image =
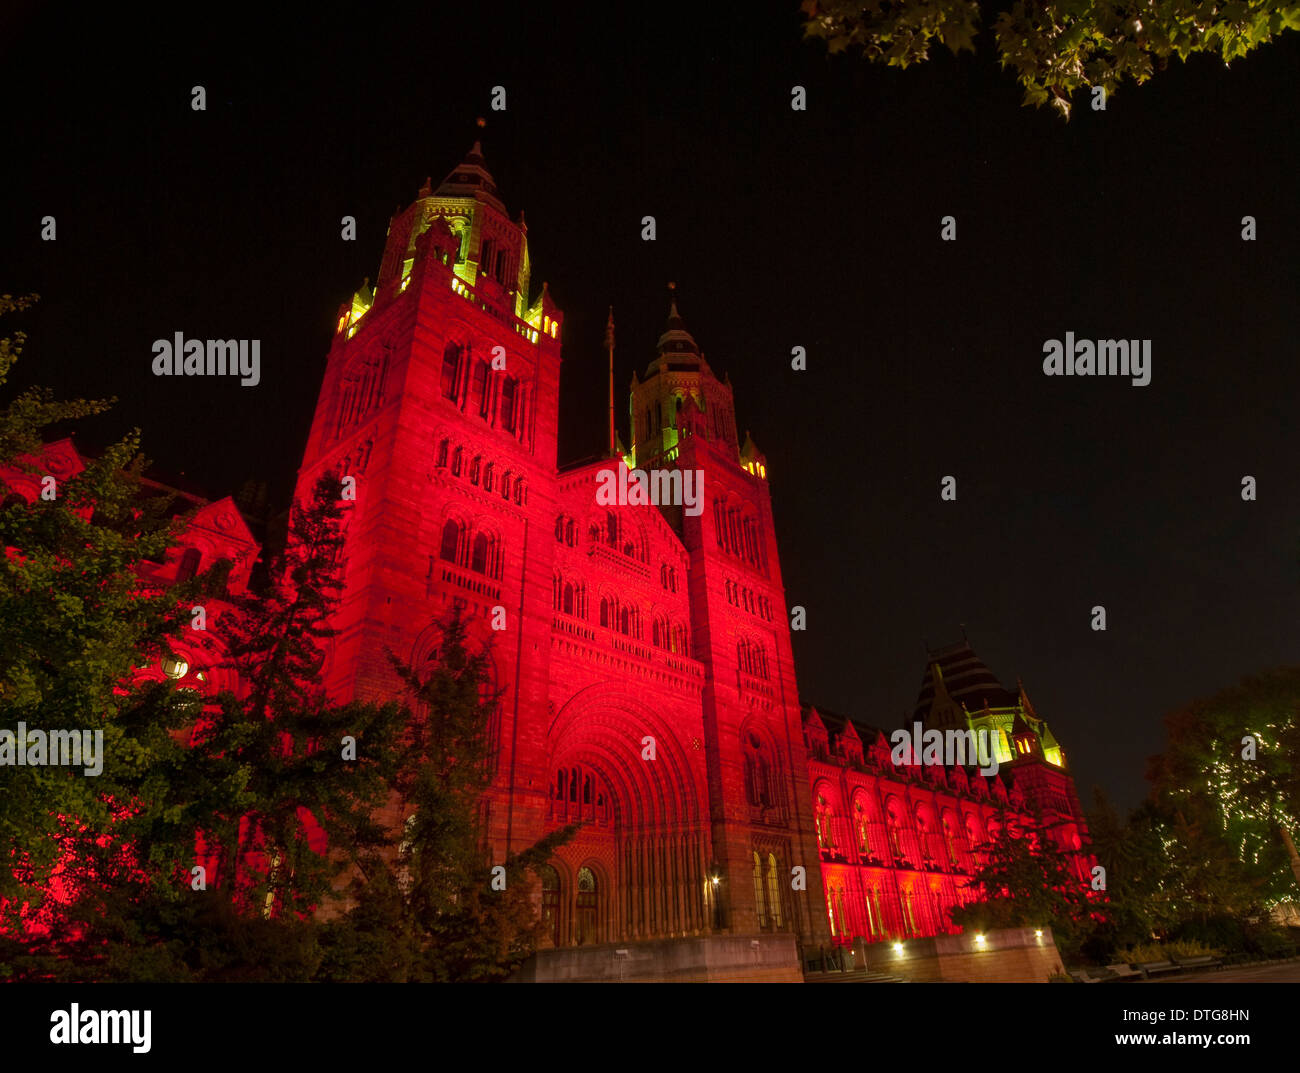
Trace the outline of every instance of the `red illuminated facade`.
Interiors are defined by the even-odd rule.
[[[598,461],[557,469],[562,313],[543,284],[533,301],[526,224],[509,217],[476,145],[464,162],[392,220],[378,278],[342,307],[295,493],[303,500],[328,471],[356,479],[344,558],[345,586],[323,677],[335,701],[388,699],[403,692],[387,653],[424,665],[438,653],[438,624],[454,604],[465,612],[475,641],[492,641],[493,685],[503,691],[490,727],[495,777],[483,809],[484,850],[495,862],[576,819],[585,824],[546,869],[538,896],[550,944],[559,947],[727,933],[794,932],[806,948],[897,939],[951,932],[946,910],[971,898],[964,885],[978,863],[980,845],[1004,827],[1027,828],[1033,812],[1085,877],[1087,830],[1061,749],[1023,691],[1006,690],[965,643],[931,653],[914,717],[927,729],[984,728],[998,744],[1000,771],[987,778],[971,767],[895,764],[886,732],[800,703],[765,459],[748,437],[740,446],[730,383],[716,377],[672,302],[667,325],[629,395],[631,446]],[[171,585],[224,558],[233,561],[229,593],[243,593],[259,548],[231,499],[212,503],[181,494],[189,526],[165,562],[146,566],[145,585]],[[206,607],[206,630],[187,630],[171,659],[140,672],[210,692],[239,688],[218,651],[223,602]],[[620,468],[701,474],[698,503],[605,505],[596,498],[602,475]],[[48,445],[38,470],[65,481],[83,466],[70,441]],[[12,494],[34,500],[41,477],[14,469],[0,475]]]
[[[438,623],[455,603],[466,612],[480,640],[493,639],[496,685],[505,690],[492,726],[495,780],[482,814],[485,848],[494,861],[577,818],[586,824],[553,861],[539,895],[551,942],[563,946],[718,933],[794,932],[808,945],[935,934],[948,929],[945,909],[962,901],[979,842],[1005,822],[1028,823],[1027,806],[1045,808],[1054,837],[1073,850],[1087,839],[1072,781],[1026,698],[951,696],[943,687],[943,653],[927,669],[926,719],[995,723],[1015,758],[991,779],[956,768],[895,767],[877,731],[800,706],[765,459],[748,438],[739,446],[730,382],[717,379],[672,303],[668,324],[630,393],[631,446],[599,461],[559,470],[556,461],[563,315],[543,283],[535,300],[525,221],[510,218],[476,144],[463,163],[392,219],[378,278],[342,308],[297,486],[301,498],[327,470],[356,477],[356,500],[348,523],[346,584],[324,681],[336,700],[389,698],[401,690],[385,652],[423,664],[438,653]],[[699,508],[598,503],[599,474],[619,466],[703,474]]]

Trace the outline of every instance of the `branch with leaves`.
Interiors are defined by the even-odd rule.
[[[1049,3],[1019,1],[991,17],[991,30],[1002,68],[1011,68],[1024,91],[1024,105],[1050,104],[1068,121],[1076,91],[1099,89],[1110,95],[1126,80],[1141,85],[1174,57],[1184,61],[1197,52],[1216,56],[1228,64],[1289,29],[1300,29],[1300,4],[1245,0],[1222,3],[1187,0],[1058,0]],[[857,51],[870,61],[903,68],[929,59],[931,45],[940,44],[952,52],[975,51],[975,40],[985,27],[980,4],[967,0],[803,0],[805,37],[825,39],[829,53]]]

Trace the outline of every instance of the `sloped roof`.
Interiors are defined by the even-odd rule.
[[[932,668],[937,662],[946,689],[950,696],[974,713],[983,709],[986,703],[991,708],[1014,708],[1019,702],[1019,693],[1006,689],[965,640],[956,644],[930,651],[914,712],[915,719],[922,720],[934,699],[934,682]]]

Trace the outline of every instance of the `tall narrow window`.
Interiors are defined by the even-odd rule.
[[[484,574],[489,573],[489,557],[490,543],[487,535],[481,532],[475,535],[472,548],[471,569],[477,573]]]
[[[489,408],[489,398],[487,389],[488,377],[488,365],[484,360],[476,361],[473,377],[471,396],[476,402],[480,416],[486,416]]]
[[[912,891],[902,893],[902,907],[905,926],[909,936],[919,935],[920,931],[917,925]]]
[[[579,870],[575,928],[576,942],[580,945],[598,942],[598,894],[596,877],[590,868],[584,867]]]
[[[769,853],[768,858],[767,883],[768,887],[768,910],[775,928],[779,930],[782,926],[782,916],[780,895],[782,887],[777,860],[774,854]]]
[[[444,397],[453,400],[457,398],[462,351],[460,347],[453,343],[448,343],[444,353],[441,381],[441,389]]]
[[[457,562],[457,556],[459,540],[459,525],[453,520],[448,520],[445,524],[443,530],[440,551],[440,556],[444,561]]]
[[[755,892],[755,903],[758,925],[760,929],[767,928],[767,923],[765,908],[765,889],[762,865],[760,856],[757,852],[753,852],[753,880]]]
[[[897,817],[891,807],[887,813],[888,832],[891,850],[895,858],[901,859],[904,855],[902,846]]]
[[[516,381],[512,378],[507,378],[502,382],[499,412],[500,426],[511,433],[515,432],[516,424],[515,405]]]
[[[550,939],[553,946],[559,946],[559,926],[560,882],[558,874],[552,866],[544,864],[540,870],[542,883],[542,895],[541,916],[544,934]]]

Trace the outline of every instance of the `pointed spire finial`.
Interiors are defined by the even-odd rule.
[[[614,362],[614,349],[615,345],[613,312],[611,303],[604,338],[604,345],[608,353],[609,364],[608,369],[609,415],[609,438],[610,456],[614,457],[620,454],[615,421]]]

